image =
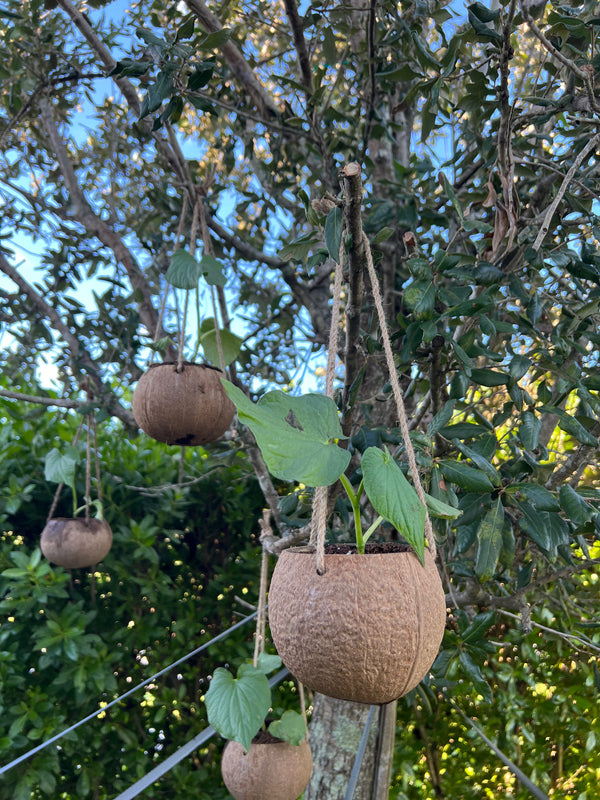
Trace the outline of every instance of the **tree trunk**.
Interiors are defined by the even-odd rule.
[[[315,694],[312,720],[309,733],[314,766],[310,782],[304,794],[304,800],[345,800],[352,772],[371,706],[348,702]],[[391,775],[395,734],[396,702],[380,708],[371,723],[368,735],[367,745],[360,768],[360,772],[352,800],[387,800]]]
[[[350,777],[370,709],[368,705],[343,701],[315,693],[313,714],[309,735],[313,761],[313,770],[310,782],[304,794],[304,800],[345,800]],[[370,800],[373,780],[377,733],[377,725],[372,723],[369,733],[369,738],[353,800]]]

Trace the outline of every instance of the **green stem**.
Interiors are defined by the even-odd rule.
[[[372,534],[381,523],[384,519],[384,517],[380,515],[371,525],[365,533],[364,536],[364,542],[366,543]]]
[[[74,480],[71,486],[72,491],[73,507],[73,517],[75,518],[77,515],[78,510],[77,499],[76,490],[75,488],[75,484]]]
[[[342,474],[340,480],[347,494],[352,506],[355,527],[355,531],[357,550],[358,554],[364,554],[365,550],[365,541],[362,532],[362,526],[360,514],[360,498],[363,488],[362,480],[356,493],[354,491],[351,484],[346,475]]]

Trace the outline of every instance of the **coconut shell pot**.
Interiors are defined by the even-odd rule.
[[[315,554],[307,548],[293,548],[282,553],[275,567],[269,591],[268,614],[273,641],[284,664],[297,679],[313,690],[335,698],[371,704],[388,703],[406,694],[417,685],[428,672],[437,655],[445,628],[446,608],[444,592],[434,560],[426,549],[424,568],[411,548],[398,552],[368,552],[377,545],[367,545],[367,553],[332,554],[325,550],[325,575],[319,575],[316,570]]]
[[[236,800],[297,800],[304,790],[309,780],[312,769],[312,758],[309,744],[306,738],[299,746],[293,746],[268,734],[257,734],[247,753],[239,742],[229,741],[224,750],[221,763],[222,776],[227,789]]]
[[[40,545],[43,555],[50,561],[55,564],[69,569],[92,566],[103,560],[110,550],[112,545],[112,530],[105,520],[90,518],[59,518],[49,520],[42,532]]]
[[[132,403],[135,420],[142,430],[157,441],[172,445],[204,445],[219,438],[230,426],[236,408],[225,392],[221,382],[221,371],[207,365],[184,362],[182,370],[178,372],[174,363],[165,363],[153,365],[142,375],[134,391]]]

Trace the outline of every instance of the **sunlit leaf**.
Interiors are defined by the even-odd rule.
[[[222,381],[226,392],[237,408],[240,421],[252,430],[270,472],[282,480],[301,482],[309,486],[328,485],[335,482],[346,468],[350,459],[350,453],[336,445],[339,439],[344,438],[339,419],[337,408],[332,400],[324,395],[312,394],[295,397],[278,390],[267,393],[255,405],[240,389],[226,381]]]

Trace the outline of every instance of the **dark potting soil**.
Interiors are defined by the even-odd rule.
[[[218,372],[222,372],[219,368],[205,362],[194,362],[184,361],[182,363],[184,368],[187,366],[198,366],[214,370]],[[165,361],[153,363],[148,366],[147,370],[154,368],[164,366],[176,366],[177,362],[170,360]]]
[[[254,744],[265,744],[280,743],[284,741],[270,734],[268,730],[261,730],[253,737],[252,742]]]
[[[411,550],[408,544],[396,542],[383,542],[379,543],[367,543],[365,546],[365,555],[371,554],[394,553],[407,552]],[[335,544],[329,544],[325,546],[325,554],[356,554],[357,550],[356,545],[347,543],[337,543]]]

